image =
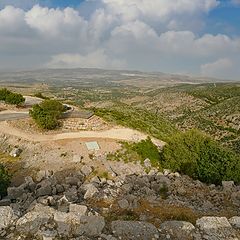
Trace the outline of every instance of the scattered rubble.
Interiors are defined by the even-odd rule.
[[[229,182],[223,182],[222,186],[209,186],[185,176],[165,170],[164,173],[156,173],[148,174],[117,176],[113,179],[105,179],[98,176],[89,177],[84,168],[82,172],[71,173],[60,180],[57,175],[50,172],[39,172],[35,180],[30,177],[25,178],[25,182],[21,186],[8,188],[8,195],[0,201],[0,239],[16,240],[21,235],[21,239],[46,240],[70,239],[74,240],[85,239],[113,240],[120,239],[159,240],[171,239],[176,240],[191,239],[196,240],[207,239],[211,240],[240,239],[240,217],[239,206],[232,204],[232,195],[240,191],[239,187]],[[227,208],[225,203],[229,209],[229,216],[224,218],[216,215]],[[226,189],[231,187],[231,192]],[[213,213],[212,217],[208,216]]]

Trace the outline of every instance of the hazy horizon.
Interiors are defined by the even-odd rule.
[[[116,69],[149,72],[159,72],[200,77],[210,77],[231,80],[239,80],[240,70],[238,66],[240,61],[240,0],[178,0],[174,1],[160,0],[73,0],[67,1],[45,0],[0,0],[0,71],[13,71],[32,70],[52,68],[85,68]]]

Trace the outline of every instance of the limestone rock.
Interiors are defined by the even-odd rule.
[[[41,181],[44,179],[51,177],[53,174],[53,172],[48,170],[42,170],[38,172],[36,176],[36,181],[40,182]]]
[[[129,202],[125,199],[121,199],[123,200],[119,200],[118,203],[119,207],[122,209],[128,209],[129,207]]]
[[[68,236],[72,235],[75,230],[75,227],[78,225],[80,225],[80,221],[79,217],[72,213],[68,213],[60,212],[59,211],[54,214],[54,220],[57,224],[57,229],[58,233],[62,236]]]
[[[83,234],[89,237],[93,237],[100,236],[105,226],[105,221],[103,217],[101,216],[81,216],[80,221],[81,224],[80,225],[77,230],[75,234],[78,235],[83,235]]]
[[[124,240],[136,240],[134,239],[143,240],[151,240],[155,238],[159,235],[157,228],[151,224],[146,222],[130,221],[118,221],[120,220],[112,222],[111,227],[112,231],[114,235],[115,236]]]
[[[78,185],[79,179],[76,177],[67,177],[66,180],[66,184],[73,185]]]
[[[161,230],[164,234],[165,237],[169,235],[170,236],[177,240],[188,239],[193,239],[193,235],[195,228],[191,223],[183,221],[167,221],[160,225]]]
[[[72,213],[73,213],[78,216],[85,216],[88,210],[89,209],[85,206],[84,205],[70,204],[69,207],[69,212]]]
[[[234,228],[239,229],[240,229],[240,217],[236,216],[231,218],[230,217],[229,222]]]
[[[234,181],[222,181],[223,190],[226,191],[231,191],[234,187]]]
[[[47,196],[52,194],[52,183],[47,179],[45,179],[45,180],[41,182],[41,183],[37,185],[38,188],[36,192],[37,197],[42,196]]]
[[[81,168],[81,172],[86,176],[89,176],[93,171],[92,167],[85,165]]]
[[[78,200],[78,191],[76,187],[77,186],[74,186],[70,188],[65,191],[64,194],[68,201],[71,202],[77,202]]]
[[[22,152],[23,151],[19,148],[15,148],[10,152],[10,156],[15,157],[19,157]]]
[[[0,230],[6,228],[12,224],[12,223],[16,218],[16,216],[15,216],[13,211],[12,208],[11,208],[7,206],[2,206],[4,207],[0,207]]]
[[[203,235],[204,235],[204,239],[210,240],[229,239],[234,239],[235,235],[235,232],[232,227],[228,221],[226,217],[201,217],[203,218],[197,220],[196,225],[200,230]]]
[[[147,158],[147,159],[144,160],[144,166],[147,168],[151,168],[152,167],[151,160]]]
[[[64,212],[68,212],[70,203],[69,203],[68,199],[64,196],[60,199],[59,200],[57,204],[59,212],[60,211]]]
[[[92,237],[96,237],[101,235],[102,231],[105,226],[105,222],[103,217],[99,216],[77,216],[76,214],[69,212],[71,213],[56,212],[54,215],[54,220],[57,224],[57,230],[60,235],[69,237],[70,236],[77,236],[82,235]]]
[[[26,213],[24,216],[19,219],[18,220],[16,224],[16,228],[18,232],[21,232],[33,234],[37,233],[41,226],[49,221],[51,217],[51,215],[50,213],[42,212],[38,212],[33,211]]]
[[[9,187],[7,190],[9,200],[10,199],[16,199],[20,197],[26,192],[24,188],[24,185],[22,185],[18,187]]]
[[[84,186],[84,188],[86,191],[86,193],[84,195],[84,199],[88,199],[92,198],[95,194],[99,192],[97,188],[92,184],[88,184]]]

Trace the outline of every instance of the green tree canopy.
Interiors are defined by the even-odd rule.
[[[55,100],[45,100],[40,104],[34,105],[32,110],[30,110],[30,115],[35,121],[40,128],[51,130],[55,129],[59,124],[58,120],[65,109],[63,105],[59,102]]]
[[[8,104],[19,105],[23,103],[24,103],[25,99],[21,94],[15,93],[12,92],[5,88],[1,89],[0,90],[0,99],[1,101],[5,101]]]
[[[220,184],[224,180],[232,180],[236,182],[240,182],[240,160],[239,156],[232,151],[228,149],[221,146],[218,142],[214,141],[211,137],[207,136],[196,130],[191,130],[185,133],[179,133],[170,138],[167,145],[163,148],[163,152],[161,154],[162,163],[163,167],[172,169],[174,171],[178,171],[200,180],[207,183],[211,183]]]

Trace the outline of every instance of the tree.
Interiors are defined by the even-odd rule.
[[[0,101],[5,101],[7,96],[11,93],[11,92],[5,88],[1,89],[0,90]]]
[[[15,93],[14,93],[10,91],[5,88],[1,89],[0,90],[0,99],[1,101],[5,101],[8,104],[19,105],[23,103],[24,103],[25,99],[21,94]]]
[[[40,128],[45,129],[52,130],[56,128],[60,125],[59,124],[58,120],[65,109],[63,105],[59,102],[55,100],[45,100],[40,104],[34,105],[32,110],[30,110],[30,115],[35,121]]]
[[[162,163],[163,167],[172,169],[174,171],[178,171],[184,174],[186,174],[201,181],[208,183],[220,184],[224,180],[232,180],[236,182],[240,182],[240,160],[239,156],[232,151],[228,149],[221,146],[218,142],[214,141],[211,137],[207,136],[196,130],[191,130],[185,133],[179,133],[170,138],[167,145],[163,149],[161,155]]]
[[[10,176],[7,171],[1,163],[0,165],[0,200],[1,198],[1,197],[6,195],[7,189],[8,185],[9,187],[10,181]]]
[[[56,100],[46,100],[44,101],[40,104],[41,108],[45,110],[47,112],[52,114],[56,117],[59,118],[61,114],[65,111],[64,105],[58,101]]]
[[[19,105],[23,103],[24,103],[25,99],[21,94],[13,93],[9,93],[11,94],[8,94],[5,100],[6,103],[15,105]]]

